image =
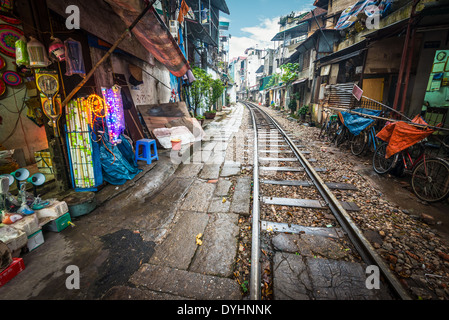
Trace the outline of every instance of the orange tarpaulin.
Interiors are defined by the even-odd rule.
[[[433,134],[435,131],[431,129],[427,128],[420,128],[404,122],[399,122],[391,124],[384,127],[383,131],[380,131],[377,137],[382,140],[389,143],[386,157],[387,159],[396,154],[412,146]],[[422,125],[428,125],[420,116],[416,116],[411,122]]]

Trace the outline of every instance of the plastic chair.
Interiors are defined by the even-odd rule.
[[[159,160],[156,142],[156,140],[144,139],[137,141],[136,148],[136,160],[139,161],[146,161],[148,165],[151,165],[153,161],[157,161]],[[141,153],[140,151],[141,147],[143,149]]]

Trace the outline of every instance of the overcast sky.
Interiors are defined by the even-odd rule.
[[[258,48],[273,48],[274,44],[271,40],[279,31],[279,17],[292,13],[292,11],[299,12],[309,11],[314,8],[313,4],[314,0],[226,0],[231,15],[220,13],[221,20],[230,21],[230,28],[229,32],[232,36],[230,43],[230,58],[244,55],[244,51],[248,48],[258,46]]]

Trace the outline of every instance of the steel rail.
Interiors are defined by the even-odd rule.
[[[256,119],[254,112],[246,103],[245,105],[250,111],[252,117],[252,121],[254,133],[254,153],[253,176],[253,201],[252,224],[251,272],[250,277],[250,300],[257,301],[261,299],[261,280],[260,257],[261,250],[260,247],[260,231],[261,227],[260,216],[260,198],[259,194],[260,190],[259,177],[258,140],[258,131]]]
[[[379,255],[375,251],[375,250],[356,225],[350,216],[337,199],[308,161],[279,124],[274,118],[254,104],[248,103],[254,108],[258,110],[263,115],[272,122],[272,123],[285,139],[304,168],[306,173],[310,177],[314,184],[347,235],[364,261],[368,265],[376,265],[398,298],[405,300],[413,300],[390,270]],[[255,112],[247,105],[253,114]],[[257,140],[255,140],[255,146],[257,149]],[[254,158],[258,157],[257,153]],[[258,159],[256,161],[258,165]]]

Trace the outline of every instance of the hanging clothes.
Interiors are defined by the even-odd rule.
[[[174,103],[179,101],[179,85],[178,78],[172,74],[170,72],[170,82],[171,92],[170,103]]]
[[[181,25],[184,21],[184,17],[189,13],[190,9],[190,8],[185,1],[186,0],[182,0],[180,7],[180,11],[179,13],[178,20],[180,24]]]

